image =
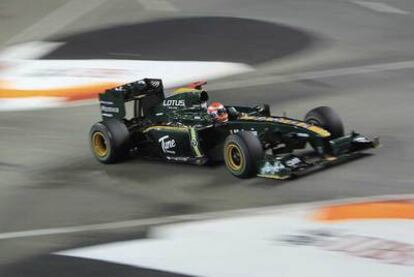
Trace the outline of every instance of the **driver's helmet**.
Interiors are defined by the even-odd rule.
[[[214,103],[211,103],[207,110],[208,113],[212,116],[215,121],[222,122],[227,122],[228,120],[228,114],[226,109],[221,103],[217,102],[212,102]]]

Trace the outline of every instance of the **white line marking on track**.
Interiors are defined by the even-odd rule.
[[[350,1],[353,3],[372,10],[377,12],[384,13],[390,13],[406,15],[411,13],[410,12],[396,8],[384,3],[378,2],[364,1],[360,1],[356,0],[354,1]]]
[[[161,11],[177,12],[178,10],[172,3],[166,0],[137,0],[139,4],[140,4],[148,10]]]
[[[221,82],[216,85],[210,85],[209,90],[218,90],[251,87],[265,85],[284,83],[305,80],[321,79],[326,78],[370,73],[374,73],[397,70],[410,69],[414,69],[414,61],[404,61],[402,62],[397,62],[367,65],[351,67],[339,68],[315,71],[311,71],[299,73],[295,73],[286,75],[278,75],[238,80],[225,81]]]
[[[295,203],[283,205],[271,206],[255,208],[248,208],[244,209],[202,213],[152,218],[96,224],[75,226],[54,228],[40,229],[0,233],[0,240],[35,237],[53,235],[77,233],[104,230],[122,229],[136,227],[143,227],[153,225],[160,225],[177,223],[182,222],[197,221],[220,218],[239,217],[270,213],[281,212],[286,210],[293,211],[307,209],[311,209],[319,206],[331,204],[338,204],[352,202],[359,202],[381,200],[410,199],[414,198],[414,194],[404,194],[400,195],[389,195],[365,197],[360,197],[336,200],[332,200],[304,203]]]
[[[108,0],[72,0],[67,2],[44,17],[39,21],[33,24],[29,27],[8,40],[5,45],[8,45],[27,40],[39,40],[51,35],[55,34],[71,23],[76,20],[82,16],[95,9],[102,4]]]

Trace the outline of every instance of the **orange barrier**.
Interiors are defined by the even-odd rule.
[[[370,219],[414,219],[414,201],[410,200],[393,200],[391,201],[378,201],[358,203],[346,204],[330,206],[321,208],[313,215],[313,219],[320,221],[336,221],[347,220]]]

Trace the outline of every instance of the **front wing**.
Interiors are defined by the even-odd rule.
[[[257,176],[261,177],[277,179],[286,179],[316,171],[330,166],[348,161],[361,156],[363,151],[371,148],[375,148],[379,146],[379,139],[377,138],[372,140],[353,132],[351,135],[332,140],[329,141],[331,148],[331,154],[327,155],[321,155],[314,152],[310,153],[279,155],[266,155],[265,158],[258,163],[258,171]]]

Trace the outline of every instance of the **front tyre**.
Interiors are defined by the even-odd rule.
[[[130,137],[128,128],[122,121],[114,119],[110,119],[105,121],[99,122],[93,125],[91,129],[89,134],[90,146],[92,151],[94,155],[97,160],[103,163],[115,163],[124,160],[128,156],[129,148],[129,141]]]
[[[322,106],[313,109],[305,115],[305,122],[321,127],[330,132],[332,139],[338,138],[344,136],[344,129],[342,121],[340,117],[332,108],[326,106]]]
[[[224,145],[224,159],[226,166],[230,173],[237,177],[242,178],[247,178],[251,177],[255,175],[257,171],[257,164],[259,160],[263,157],[263,148],[258,138],[250,132],[243,131],[233,135],[229,135],[226,139]]]

